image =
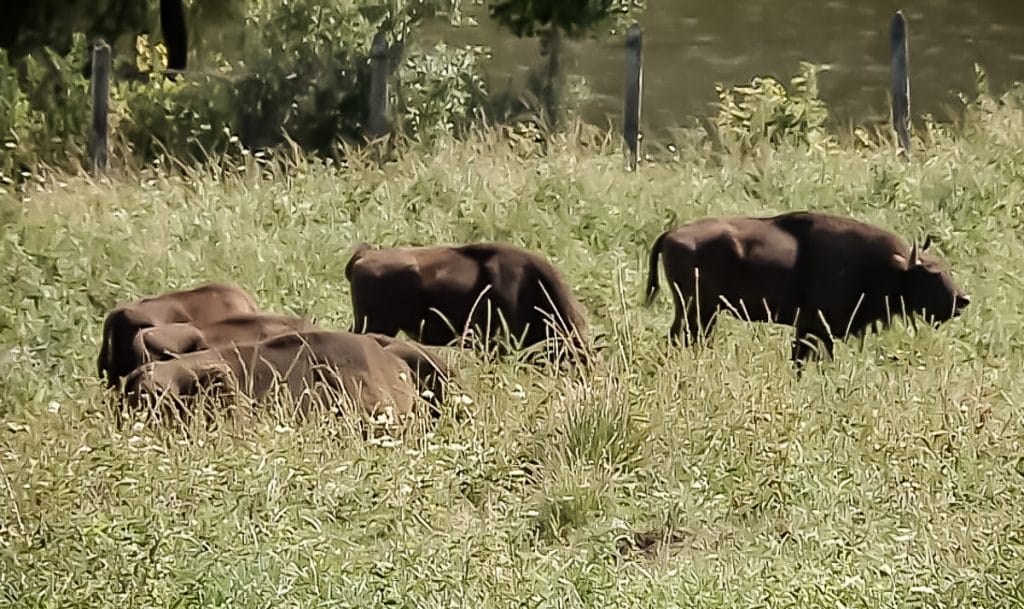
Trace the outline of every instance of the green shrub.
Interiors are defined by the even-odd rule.
[[[120,116],[115,128],[116,137],[125,145],[125,151],[139,160],[149,161],[166,152],[178,158],[199,160],[228,151],[235,112],[232,107],[233,94],[229,83],[212,76],[204,78],[174,81],[159,79],[149,83],[126,83],[117,88]]]
[[[761,76],[753,78],[749,84],[727,88],[720,85],[715,87],[719,100],[719,111],[715,121],[724,142],[736,143],[746,149],[751,149],[764,142],[774,146],[784,143],[804,143],[810,145],[828,145],[833,141],[824,128],[829,115],[826,106],[818,97],[817,74],[823,67],[802,61],[799,74],[790,79],[791,88],[788,92],[784,85],[772,77]]]
[[[419,138],[431,130],[447,131],[466,124],[486,96],[477,47],[453,48],[441,44],[421,52],[407,42],[414,25],[449,4],[444,0],[378,7],[362,2],[315,2],[311,0],[250,0],[247,11],[231,12],[243,22],[225,25],[241,31],[240,36],[225,36],[223,27],[200,28],[218,41],[234,40],[239,46],[213,51],[208,44],[196,43],[205,52],[199,68],[169,82],[161,73],[166,64],[166,49],[144,35],[136,36],[134,67],[147,78],[116,82],[112,85],[111,137],[131,159],[148,162],[164,154],[190,162],[233,151],[271,148],[289,139],[308,152],[334,156],[340,142],[359,143],[368,112],[369,46],[375,32],[383,28],[396,43],[392,63],[403,48],[410,51],[397,76],[404,81],[397,110],[403,113],[405,133]],[[0,171],[10,179],[22,168],[48,163],[72,168],[83,159],[90,117],[89,84],[80,74],[86,48],[84,37],[76,36],[72,51],[65,57],[47,51],[48,65],[29,55],[15,67],[4,58],[0,62],[0,108],[7,110],[0,119],[5,149],[0,158]]]
[[[9,63],[6,52],[0,48],[0,147],[0,180],[8,184],[20,166],[19,148],[25,133],[25,128],[29,125],[32,112],[27,98],[19,86],[16,71]]]
[[[90,121],[88,82],[75,67],[81,64],[86,46],[84,36],[76,35],[72,50],[68,55],[62,56],[48,49],[39,55],[26,56],[20,63],[20,70],[10,62],[6,53],[0,50],[0,115],[0,136],[3,140],[3,149],[0,153],[0,181],[9,182],[24,170],[31,170],[40,164],[78,158],[85,149]],[[19,72],[25,75],[19,78]]]
[[[399,72],[401,113],[405,132],[414,137],[422,137],[433,133],[454,131],[462,127],[479,112],[487,96],[487,92],[480,63],[481,49],[472,47],[452,47],[440,42],[430,49],[414,52],[403,64]]]

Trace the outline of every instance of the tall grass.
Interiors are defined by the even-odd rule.
[[[924,132],[912,163],[900,162],[889,146],[763,147],[747,155],[714,153],[701,142],[681,150],[679,162],[651,164],[627,174],[614,142],[575,137],[550,142],[546,154],[492,134],[445,142],[378,169],[353,157],[346,168],[313,163],[134,174],[99,183],[71,177],[41,182],[29,193],[3,195],[0,220],[0,598],[6,606],[667,607],[1007,607],[1024,605],[1024,415],[1024,326],[1021,322],[1024,201],[1024,110],[1019,104],[974,111],[963,127]],[[214,279],[240,283],[267,309],[316,317],[327,326],[346,328],[352,319],[343,269],[351,246],[363,240],[381,245],[456,243],[502,239],[546,254],[563,270],[604,339],[603,362],[590,371],[564,372],[457,350],[447,352],[462,380],[438,426],[400,438],[363,441],[351,427],[329,420],[298,424],[270,411],[242,431],[225,424],[184,429],[115,423],[94,370],[102,316],[116,302]],[[811,366],[798,379],[788,362],[790,333],[783,328],[724,320],[710,344],[690,350],[668,347],[669,298],[642,308],[647,249],[660,230],[709,214],[763,214],[806,208],[852,215],[914,238],[928,233],[973,302],[964,316],[937,329],[900,324],[861,343],[841,343],[835,361]]]

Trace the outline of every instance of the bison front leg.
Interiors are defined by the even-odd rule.
[[[349,327],[347,332],[356,333],[368,333],[369,331],[367,318],[356,316]],[[386,334],[382,332],[379,332],[379,334]]]
[[[800,367],[806,360],[813,359],[833,358],[834,342],[830,335],[827,331],[812,331],[798,327],[793,343],[791,359]]]
[[[364,311],[355,298],[353,298],[352,301],[353,317],[353,321],[348,331],[352,333],[368,333],[368,319]]]
[[[349,332],[362,334],[371,333],[380,334],[389,337],[396,337],[400,329],[398,325],[392,321],[388,321],[384,315],[380,314],[375,315],[372,321],[369,315],[359,308],[354,307],[354,315],[353,322],[349,329]]]

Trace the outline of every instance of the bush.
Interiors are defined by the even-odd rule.
[[[28,99],[20,88],[15,70],[8,62],[6,52],[0,48],[0,147],[0,179],[5,183],[11,181],[13,175],[17,172],[22,161],[19,151],[20,139],[26,135],[32,112]]]
[[[719,111],[715,121],[724,142],[738,144],[745,149],[752,149],[764,142],[774,146],[785,143],[803,143],[814,146],[831,144],[832,139],[825,130],[828,113],[826,106],[818,97],[817,74],[823,67],[802,61],[799,74],[791,79],[791,90],[787,91],[784,85],[772,77],[754,77],[748,85],[726,88],[721,85],[715,86],[719,101]]]
[[[128,156],[144,161],[150,161],[165,153],[181,159],[200,160],[227,152],[235,113],[232,107],[232,93],[229,83],[214,77],[206,77],[200,79],[174,82],[162,79],[149,83],[129,83],[117,88],[120,118],[115,128],[115,134]]]
[[[111,127],[113,141],[122,143],[126,154],[144,162],[165,154],[188,161],[200,161],[230,151],[272,148],[289,138],[306,151],[321,155],[335,155],[341,142],[359,143],[368,112],[369,46],[374,33],[382,28],[391,32],[397,54],[405,48],[408,30],[429,13],[422,2],[390,11],[360,3],[301,0],[252,0],[238,25],[241,36],[225,36],[223,28],[207,28],[220,40],[240,40],[240,46],[206,54],[203,68],[170,82],[161,74],[166,64],[166,49],[143,34],[136,38],[136,69],[147,78],[115,82],[112,88]],[[47,54],[54,68],[42,71],[33,57],[24,58],[20,71],[4,59],[0,63],[0,103],[13,109],[0,118],[6,148],[0,157],[0,170],[10,177],[22,166],[34,167],[42,161],[72,167],[82,158],[89,120],[88,82],[79,75],[86,48],[84,37],[77,36],[70,55]],[[433,130],[452,130],[465,124],[483,102],[485,91],[477,47],[453,48],[442,44],[424,51],[411,50],[400,71],[405,96],[396,106],[404,115],[404,133],[418,138]],[[425,3],[440,6],[443,0]]]
[[[403,64],[399,73],[400,91],[399,95],[404,131],[411,136],[421,138],[434,133],[456,131],[463,127],[481,111],[487,92],[479,60],[482,53],[481,49],[472,47],[451,47],[441,42],[430,49],[413,53]]]
[[[0,50],[0,115],[0,137],[4,143],[0,153],[0,181],[8,183],[23,171],[30,170],[40,164],[80,158],[86,147],[89,122],[89,83],[74,67],[82,62],[85,46],[84,36],[75,36],[73,49],[68,55],[62,56],[48,50],[39,57],[27,55],[20,64],[24,77],[19,79],[19,69],[10,62],[5,51]]]

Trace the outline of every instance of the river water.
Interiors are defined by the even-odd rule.
[[[820,92],[836,121],[857,123],[884,120],[888,117],[890,24],[894,11],[900,7],[908,20],[912,115],[931,113],[940,119],[950,118],[949,108],[957,106],[956,92],[974,93],[974,62],[986,68],[993,91],[1000,91],[1013,81],[1024,81],[1024,0],[913,0],[901,3],[882,0],[649,0],[640,20],[644,38],[644,127],[654,132],[689,123],[690,117],[715,113],[715,83],[740,84],[757,75],[772,75],[784,82],[797,73],[801,59],[830,66],[819,78]],[[620,125],[625,66],[624,31],[608,39],[571,41],[566,44],[568,70],[584,77],[592,96],[582,111],[587,121]],[[492,91],[521,86],[529,69],[540,64],[536,39],[518,39],[497,27],[481,8],[469,12],[477,17],[480,26],[428,32],[430,38],[442,38],[450,44],[482,44],[491,47],[494,57],[488,62],[488,78]]]

